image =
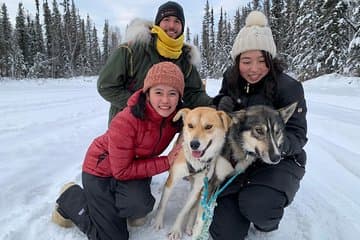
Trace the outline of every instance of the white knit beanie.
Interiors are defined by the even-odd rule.
[[[269,52],[274,58],[276,55],[276,47],[270,27],[268,26],[268,22],[266,16],[262,12],[258,11],[253,11],[249,13],[246,19],[246,24],[239,32],[235,40],[231,51],[231,55],[233,60],[240,54],[246,51],[253,50],[263,50]]]

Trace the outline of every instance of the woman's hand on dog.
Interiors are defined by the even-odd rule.
[[[177,143],[169,153],[168,156],[169,165],[171,166],[174,162],[178,155],[182,147],[182,142],[178,142],[180,143]]]

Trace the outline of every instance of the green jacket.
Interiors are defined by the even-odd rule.
[[[143,87],[143,82],[147,72],[151,66],[161,61],[171,61],[159,55],[155,47],[156,35],[151,34],[149,22],[141,21],[133,26],[130,25],[127,31],[132,33],[132,37],[122,44],[119,47],[111,56],[101,71],[98,79],[97,86],[98,91],[103,98],[111,103],[109,115],[109,123],[117,112],[121,111],[126,105],[128,98],[137,90]],[[194,60],[197,50],[190,45],[184,44],[181,56],[177,59],[172,61],[180,67],[184,75],[185,87],[183,99],[184,107],[192,108],[199,106],[207,106],[212,104],[212,98],[208,96],[203,88],[200,76],[194,64]]]

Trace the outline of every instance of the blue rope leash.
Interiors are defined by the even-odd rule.
[[[202,219],[204,222],[202,229],[199,235],[195,236],[194,240],[208,240],[209,238],[209,231],[208,231],[213,218],[214,213],[214,209],[216,206],[216,200],[219,195],[230,185],[237,176],[243,172],[243,170],[239,170],[238,172],[229,179],[227,181],[220,189],[218,188],[213,195],[209,198],[208,185],[208,180],[207,176],[205,176],[204,181],[204,187],[201,198],[201,205],[204,211],[202,217]]]

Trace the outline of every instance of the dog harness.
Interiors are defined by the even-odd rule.
[[[204,178],[204,187],[201,198],[201,207],[202,207],[204,211],[202,217],[202,219],[204,222],[203,226],[199,235],[194,238],[196,240],[208,240],[209,238],[209,228],[213,218],[214,212],[214,210],[217,204],[216,201],[217,197],[231,184],[236,177],[244,171],[241,168],[239,171],[230,178],[227,181],[221,188],[217,188],[213,195],[209,197],[208,184],[208,179],[206,175]]]

